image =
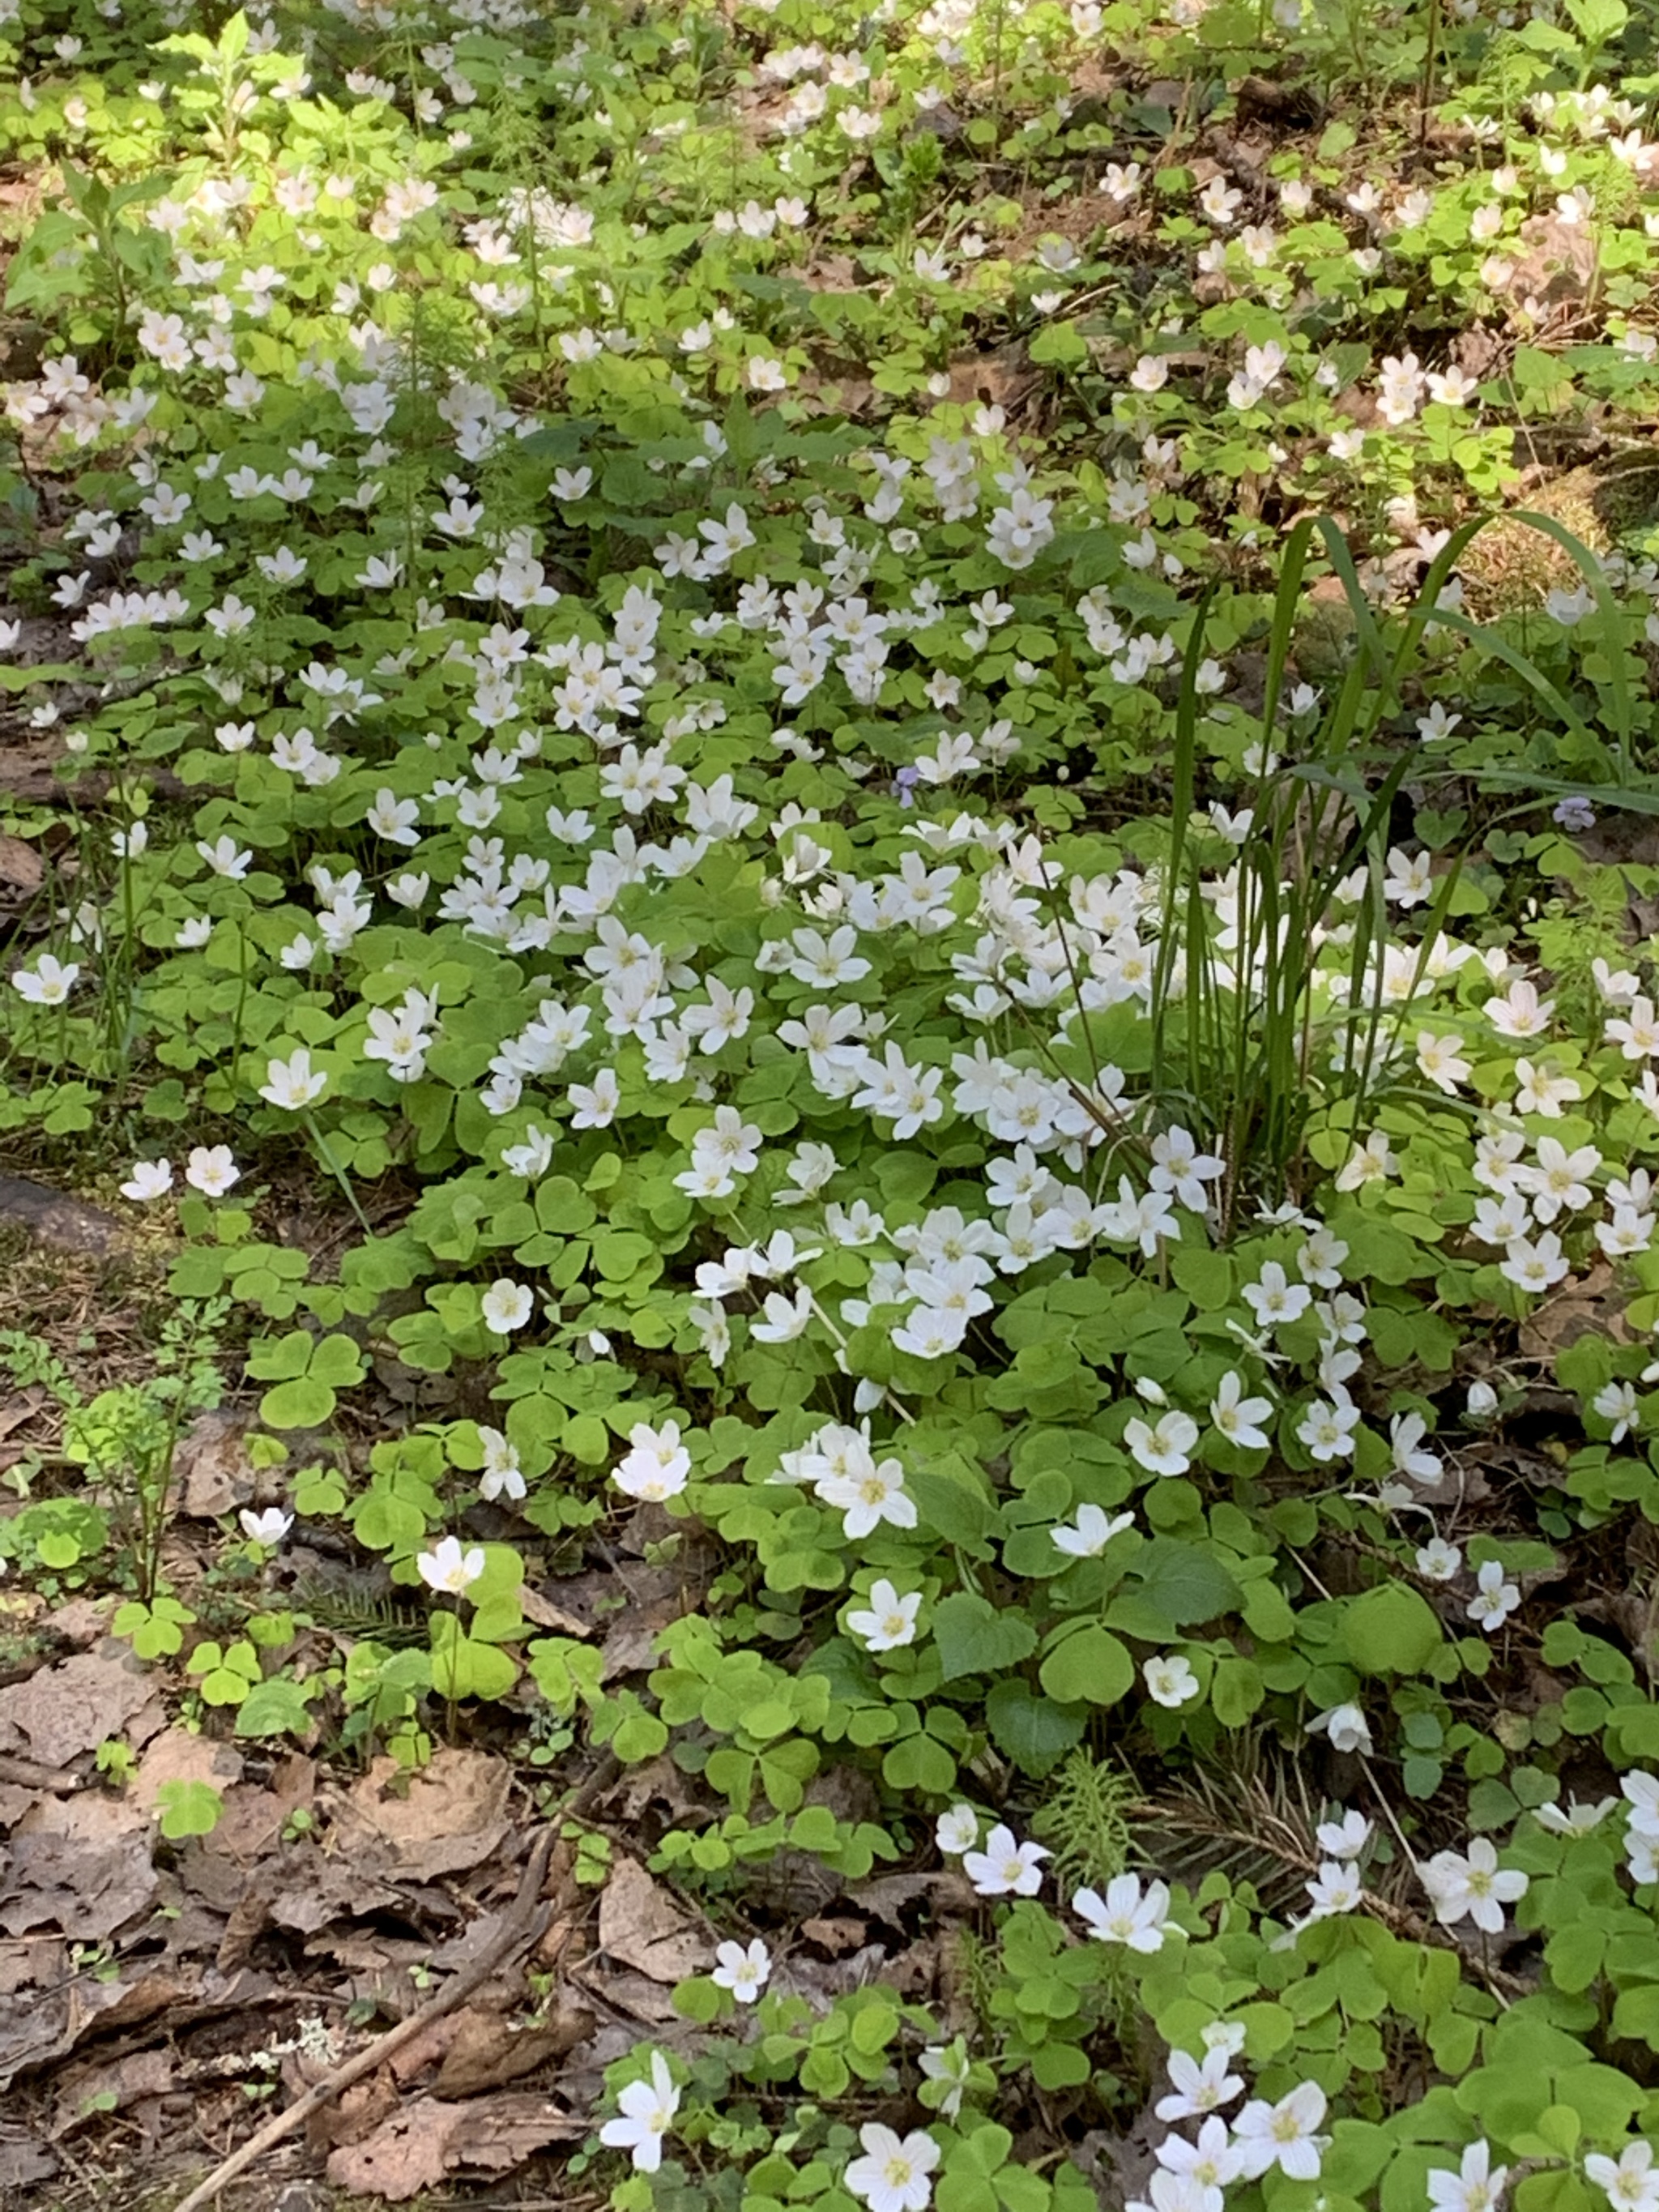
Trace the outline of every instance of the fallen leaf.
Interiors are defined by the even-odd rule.
[[[224,1411],[202,1413],[178,1441],[173,1462],[179,1509],[193,1518],[217,1519],[247,1504],[254,1496],[255,1477],[246,1452],[246,1424]]]
[[[441,2099],[469,2098],[519,2080],[544,2065],[564,2058],[592,2034],[594,2015],[581,2007],[561,2008],[550,2021],[522,2026],[496,2013],[470,2007],[454,2015],[457,2031],[444,2055],[433,2091]]]
[[[28,1739],[30,1754],[46,1766],[58,1767],[109,1738],[120,1736],[128,1722],[150,1701],[154,1686],[149,1675],[125,1651],[118,1656],[89,1651],[75,1656],[0,1692],[0,1723],[9,1723]]]
[[[699,1923],[636,1862],[626,1857],[617,1860],[599,1899],[599,1947],[617,1963],[633,1968],[656,1982],[672,1984],[704,1969],[713,1961],[713,1947]]]
[[[474,1750],[447,1747],[437,1751],[427,1769],[410,1778],[389,1755],[377,1759],[336,1814],[331,1833],[333,1852],[380,1875],[420,1881],[472,1868],[490,1856],[506,1838],[510,1825],[505,1813],[512,1772],[505,1761]],[[406,1795],[392,1794],[387,1784],[407,1780]]]
[[[234,1747],[175,1726],[154,1737],[145,1750],[128,1793],[132,1803],[147,1815],[153,1814],[161,1786],[171,1781],[203,1782],[223,1791],[240,1779],[245,1761]]]
[[[0,2124],[0,2189],[19,2189],[30,2183],[50,2179],[58,2172],[60,2163],[40,2139],[26,2130]]]
[[[327,2179],[337,2187],[391,2202],[404,2202],[463,2170],[497,2175],[509,2172],[551,2143],[580,2140],[587,2131],[587,2121],[532,2094],[509,2093],[460,2105],[424,2097],[399,2111],[361,2143],[335,2149],[327,2161]]]
[[[78,1941],[102,1941],[149,1907],[159,1887],[146,1838],[134,1836],[107,1846],[66,1850],[62,1836],[48,1833],[14,1837],[0,1874],[0,1928],[19,1938],[33,1929],[57,1928]]]
[[[45,877],[44,860],[35,848],[9,834],[0,833],[0,890],[28,897],[40,890]]]
[[[867,1923],[849,1918],[817,1917],[806,1918],[800,1925],[800,1936],[824,1950],[832,1959],[857,1949],[865,1942],[867,1933]]]
[[[54,2142],[101,2112],[119,2110],[145,2097],[166,2095],[173,2089],[175,2075],[173,2057],[167,2049],[152,2049],[128,2053],[114,2059],[69,2068],[53,2085],[54,2112],[48,2138]]]
[[[526,1584],[521,1585],[517,1594],[520,1608],[526,1620],[536,1626],[573,1638],[585,1638],[592,1633],[592,1625],[559,1607]]]

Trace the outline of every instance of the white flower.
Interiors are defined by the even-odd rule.
[[[1170,1891],[1164,1882],[1153,1880],[1143,1891],[1139,1878],[1126,1873],[1109,1881],[1104,1896],[1090,1887],[1073,1894],[1071,1910],[1087,1923],[1091,1937],[1102,1942],[1121,1944],[1139,1954],[1150,1955],[1161,1950],[1168,1936],[1180,1930],[1168,1917]]]
[[[903,1469],[896,1458],[875,1462],[867,1456],[858,1468],[824,1477],[814,1484],[815,1494],[825,1504],[843,1514],[843,1534],[851,1540],[867,1536],[884,1520],[901,1528],[914,1528],[918,1521],[915,1503],[903,1490]]]
[[[878,1653],[908,1645],[915,1640],[921,1597],[920,1592],[901,1595],[890,1580],[880,1577],[871,1587],[867,1608],[853,1611],[847,1615],[846,1626],[872,1652]]]
[[[1242,1395],[1243,1385],[1237,1373],[1229,1370],[1222,1378],[1209,1409],[1212,1424],[1231,1445],[1245,1451],[1268,1448],[1271,1437],[1259,1425],[1271,1417],[1273,1409],[1270,1400]]]
[[[1425,1579],[1437,1583],[1451,1581],[1462,1569],[1462,1554],[1461,1549],[1436,1535],[1426,1546],[1416,1550],[1415,1563],[1419,1572]]]
[[[1272,2106],[1259,2099],[1246,2104],[1235,2124],[1235,2145],[1240,2154],[1244,2177],[1257,2180],[1276,2165],[1289,2178],[1310,2181],[1319,2177],[1323,2142],[1316,2131],[1328,2109],[1325,2094],[1316,2083],[1303,2082]]]
[[[1073,1558],[1099,1557],[1112,1539],[1133,1525],[1133,1514],[1127,1512],[1109,1517],[1100,1506],[1086,1502],[1079,1507],[1074,1523],[1059,1525],[1050,1532],[1055,1548]]]
[[[1498,1869],[1495,1846],[1488,1837],[1474,1838],[1465,1857],[1450,1851],[1440,1852],[1421,1867],[1421,1875],[1441,1925],[1454,1925],[1468,1916],[1476,1927],[1492,1935],[1502,1932],[1504,1905],[1518,1900],[1528,1888],[1528,1877],[1522,1872]]]
[[[1588,1804],[1573,1797],[1565,1808],[1554,1802],[1534,1808],[1534,1818],[1548,1832],[1565,1837],[1581,1837],[1595,1832],[1618,1807],[1618,1799],[1607,1797]]]
[[[1316,1715],[1307,1725],[1308,1734],[1327,1734],[1334,1749],[1339,1752],[1369,1753],[1372,1747],[1371,1735],[1364,1712],[1356,1704],[1341,1704]]]
[[[479,1488],[483,1499],[492,1503],[504,1496],[515,1501],[526,1498],[526,1486],[515,1448],[502,1432],[487,1425],[479,1425],[478,1433],[483,1457]]]
[[[1626,2145],[1617,2160],[1601,2154],[1589,2154],[1584,2160],[1585,2177],[1605,2194],[1614,2212],[1659,2212],[1659,2173],[1654,2171],[1654,2148],[1645,2139]]]
[[[244,1508],[239,1516],[240,1527],[250,1541],[269,1548],[280,1545],[292,1527],[294,1516],[277,1507],[270,1507],[258,1513]]]
[[[53,957],[45,953],[38,958],[33,969],[25,968],[14,971],[11,979],[15,988],[27,1002],[42,1006],[55,1006],[65,1003],[82,970],[76,963],[61,963]]]
[[[1130,1419],[1125,1428],[1124,1441],[1132,1455],[1141,1467],[1157,1476],[1173,1476],[1185,1473],[1191,1465],[1190,1450],[1199,1439],[1198,1424],[1187,1413],[1172,1410],[1163,1413],[1156,1423],[1149,1424],[1138,1419]]]
[[[1483,2138],[1468,2146],[1463,2151],[1459,2171],[1440,2168],[1430,2169],[1425,2181],[1432,2212],[1492,2212],[1501,2198],[1509,2175],[1506,2166],[1491,2170],[1489,2145]]]
[[[1361,1146],[1355,1150],[1335,1178],[1335,1189],[1345,1193],[1358,1189],[1369,1182],[1386,1179],[1400,1173],[1399,1164],[1385,1132],[1373,1131]]]
[[[146,1202],[165,1195],[172,1188],[173,1171],[169,1160],[161,1158],[155,1161],[135,1161],[129,1180],[119,1186],[120,1194],[135,1202]]]
[[[1540,1294],[1565,1278],[1569,1270],[1558,1234],[1547,1230],[1535,1239],[1522,1237],[1511,1240],[1505,1247],[1505,1257],[1498,1272],[1507,1279],[1528,1294]]]
[[[295,1049],[286,1060],[273,1058],[268,1062],[265,1084],[259,1088],[258,1096],[274,1106],[298,1112],[315,1101],[327,1086],[327,1074],[312,1070],[309,1050],[302,1047]]]
[[[1334,1402],[1316,1399],[1309,1406],[1297,1428],[1296,1434],[1316,1462],[1326,1463],[1354,1454],[1354,1434],[1360,1419],[1359,1409],[1344,1396]]]
[[[1168,2072],[1176,2094],[1162,2098],[1156,2106],[1156,2118],[1167,2123],[1212,2114],[1237,2097],[1246,2086],[1243,2078],[1230,2072],[1231,2052],[1223,2046],[1207,2048],[1200,2063],[1176,2048],[1169,2052]]]
[[[746,1948],[731,1941],[720,1942],[716,1950],[716,1966],[711,1977],[717,1986],[731,1990],[738,2003],[754,2003],[770,1977],[772,1962],[767,1946],[757,1937]]]
[[[1630,1382],[1610,1382],[1597,1392],[1592,1402],[1592,1409],[1598,1417],[1613,1424],[1609,1442],[1617,1444],[1641,1425],[1634,1386]]]
[[[670,1419],[657,1429],[646,1423],[636,1424],[629,1431],[630,1449],[613,1472],[612,1480],[629,1495],[654,1503],[681,1494],[685,1488],[691,1466],[690,1451],[682,1444],[679,1424]]]
[[[1304,1883],[1312,1907],[1309,1918],[1314,1921],[1355,1911],[1364,1898],[1363,1886],[1357,1870],[1352,1865],[1335,1860],[1322,1861],[1315,1877]]]
[[[971,2063],[963,2038],[958,2037],[950,2046],[927,2045],[921,2053],[918,2063],[927,2080],[946,2085],[944,2094],[936,2100],[934,2107],[945,2120],[957,2118],[970,2081]]]
[[[1305,1285],[1290,1283],[1281,1263],[1272,1261],[1263,1264],[1258,1281],[1243,1285],[1241,1294],[1251,1309],[1258,1328],[1267,1329],[1297,1321],[1306,1312],[1312,1301],[1312,1292]]]
[[[1518,1587],[1505,1579],[1504,1569],[1498,1561],[1486,1561],[1478,1569],[1478,1593],[1467,1607],[1468,1616],[1490,1635],[1504,1625],[1510,1613],[1520,1607],[1522,1599]]]
[[[1178,1654],[1154,1656],[1143,1663],[1142,1672],[1147,1692],[1156,1705],[1176,1711],[1200,1694],[1200,1686],[1187,1657]]]
[[[915,2130],[902,2138],[891,2129],[878,2123],[866,2123],[859,2131],[863,2155],[849,2163],[843,2178],[847,2190],[874,2212],[926,2212],[932,2196],[931,2176],[939,2160],[939,2148],[927,2132]]]
[[[1006,1825],[997,1824],[987,1838],[984,1851],[970,1850],[963,1855],[963,1869],[979,1896],[990,1897],[1003,1895],[1035,1896],[1041,1888],[1042,1877],[1039,1862],[1051,1854],[1043,1847],[1032,1842],[1019,1843]]]
[[[1316,1829],[1316,1840],[1327,1857],[1347,1862],[1357,1857],[1364,1849],[1372,1833],[1372,1824],[1357,1811],[1344,1810],[1340,1820],[1318,1824]]]
[[[497,1279],[483,1295],[481,1303],[481,1317],[487,1329],[495,1334],[507,1336],[526,1325],[531,1318],[535,1300],[530,1288],[507,1279]]]
[[[192,1188],[210,1196],[222,1195],[240,1180],[240,1172],[228,1146],[210,1147],[198,1146],[190,1152],[185,1172],[185,1181]]]
[[[444,1537],[432,1551],[418,1554],[416,1562],[418,1573],[429,1588],[441,1594],[461,1595],[484,1573],[485,1554],[481,1546],[464,1551],[459,1538],[450,1535]]]
[[[971,1807],[959,1802],[938,1817],[935,1830],[935,1843],[941,1853],[947,1856],[960,1856],[973,1848],[978,1838],[979,1818]]]
[[[659,2169],[662,2155],[662,2139],[678,2112],[680,2099],[665,2057],[660,2051],[652,2052],[650,2079],[628,2084],[618,2094],[619,2115],[602,2126],[599,2139],[607,2147],[629,2150],[635,2171],[653,2174]]]

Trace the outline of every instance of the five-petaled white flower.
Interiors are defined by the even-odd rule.
[[[1144,1888],[1138,1876],[1126,1873],[1109,1881],[1103,1896],[1093,1888],[1084,1888],[1073,1894],[1071,1910],[1086,1923],[1091,1936],[1101,1942],[1122,1945],[1138,1954],[1150,1955],[1161,1950],[1168,1936],[1179,1932],[1177,1925],[1169,1919],[1170,1890],[1163,1881],[1152,1881]]]
[[[1656,2170],[1654,2147],[1644,2139],[1626,2144],[1616,2160],[1607,2155],[1592,2153],[1584,2158],[1585,2177],[1605,2194],[1613,2212],[1659,2212],[1659,2170]]]
[[[1433,2168],[1425,2176],[1431,2212],[1492,2212],[1501,2198],[1508,2176],[1507,2167],[1491,2168],[1489,2145],[1481,2138],[1464,2148],[1459,2169]]]
[[[678,2112],[680,2094],[663,2052],[653,2051],[649,2079],[629,2083],[617,2095],[618,2116],[603,2124],[599,2139],[606,2147],[629,2150],[635,2171],[653,2174],[659,2169],[662,2157],[662,2139]]]
[[[1528,1877],[1520,1871],[1498,1869],[1496,1849],[1489,1837],[1474,1838],[1464,1856],[1449,1850],[1439,1853],[1421,1866],[1421,1876],[1433,1904],[1437,1918],[1443,1925],[1453,1925],[1468,1917],[1478,1929],[1490,1934],[1500,1933],[1504,1924],[1504,1905],[1518,1900],[1528,1888]]]
[[[1024,1897],[1036,1896],[1043,1881],[1039,1862],[1051,1855],[1046,1848],[1031,1842],[1018,1842],[1006,1825],[997,1824],[988,1836],[983,1850],[969,1850],[963,1856],[963,1869],[979,1896],[990,1897],[1011,1894]]]
[[[258,1096],[271,1104],[289,1111],[299,1111],[314,1103],[326,1087],[328,1078],[325,1072],[313,1070],[309,1049],[301,1046],[285,1060],[273,1058],[268,1062],[265,1084],[259,1087]]]
[[[173,1170],[169,1161],[164,1158],[155,1161],[135,1161],[129,1179],[119,1186],[121,1194],[135,1202],[147,1202],[167,1194],[173,1186]]]
[[[919,1592],[902,1595],[890,1580],[884,1577],[873,1581],[869,1592],[867,1607],[849,1611],[846,1618],[847,1627],[871,1652],[880,1653],[909,1644],[915,1640],[921,1597]]]
[[[486,1562],[483,1548],[476,1546],[464,1551],[460,1540],[453,1534],[443,1537],[431,1551],[418,1554],[416,1562],[418,1573],[429,1588],[441,1594],[458,1595],[464,1594],[484,1572]]]
[[[927,2132],[915,2130],[902,2138],[891,2129],[878,2123],[866,2123],[859,2133],[863,2155],[849,2163],[844,2176],[846,2189],[873,2212],[926,2212],[932,2196],[932,2175],[939,2160],[939,2149]]]
[[[293,1525],[293,1515],[274,1506],[258,1512],[246,1509],[241,1510],[239,1516],[240,1524],[245,1535],[250,1541],[268,1548],[280,1545]]]
[[[757,1937],[745,1947],[732,1941],[721,1942],[716,1948],[716,1964],[712,1978],[716,1985],[729,1990],[738,2003],[756,2002],[770,1976],[773,1963],[764,1942]]]
[[[1247,2179],[1258,2179],[1276,2166],[1290,2179],[1310,2180],[1318,2179],[1324,2140],[1316,2133],[1328,2109],[1325,2094],[1315,2082],[1303,2082],[1273,2104],[1258,2099],[1246,2104],[1235,2124],[1235,2144],[1241,2155],[1241,2171]]]
[[[1133,1514],[1127,1512],[1109,1517],[1099,1505],[1085,1502],[1079,1507],[1074,1523],[1058,1525],[1049,1532],[1055,1548],[1073,1558],[1089,1558],[1100,1556],[1114,1537],[1133,1526]]]
[[[530,1321],[534,1307],[533,1293],[529,1287],[505,1278],[496,1279],[483,1294],[479,1309],[486,1329],[495,1335],[507,1336],[525,1326]]]

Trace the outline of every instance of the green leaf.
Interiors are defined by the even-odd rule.
[[[1065,1636],[1044,1661],[1040,1671],[1041,1684],[1048,1696],[1063,1703],[1082,1702],[1101,1706],[1115,1704],[1128,1692],[1135,1680],[1135,1665],[1125,1644],[1104,1629],[1091,1623]]]
[[[1441,1648],[1443,1638],[1439,1620],[1420,1593],[1401,1583],[1383,1583],[1348,1601],[1342,1613],[1342,1635],[1351,1660],[1363,1674],[1420,1673]]]
[[[156,1791],[155,1807],[163,1836],[173,1840],[212,1833],[222,1813],[223,1801],[220,1791],[206,1781],[175,1778],[161,1783]]]
[[[1025,1682],[1012,1680],[997,1684],[986,1700],[987,1722],[993,1739],[1023,1772],[1041,1780],[1082,1740],[1085,1724],[1085,1709],[1079,1705],[1066,1707],[1033,1693]]]
[[[307,1375],[291,1381],[277,1383],[260,1399],[259,1419],[265,1426],[280,1430],[319,1427],[331,1417],[337,1401],[334,1389],[327,1383]]]
[[[1002,1674],[1030,1655],[1036,1644],[1036,1633],[1023,1613],[999,1609],[977,1594],[962,1591],[945,1598],[933,1609],[933,1632],[945,1682],[978,1673]]]
[[[287,1677],[278,1675],[258,1683],[252,1688],[236,1712],[235,1732],[238,1736],[259,1738],[289,1734],[303,1735],[310,1726],[307,1703],[302,1686]]]
[[[1221,1562],[1202,1547],[1171,1538],[1156,1537],[1136,1555],[1132,1570],[1135,1581],[1130,1587],[1134,1595],[1158,1609],[1175,1628],[1205,1621],[1237,1607],[1240,1598],[1239,1585]]]

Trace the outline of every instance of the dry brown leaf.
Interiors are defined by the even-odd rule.
[[[19,1938],[34,1929],[56,1928],[80,1941],[101,1941],[150,1906],[158,1887],[146,1838],[132,1837],[103,1848],[66,1849],[62,1836],[50,1833],[13,1837],[0,1875],[0,1929]]]
[[[595,2024],[592,2014],[580,2007],[561,2008],[551,2021],[523,2027],[495,2013],[468,2006],[454,2016],[457,2031],[443,2057],[433,2093],[441,2099],[468,2098],[520,2080],[542,2066],[563,2058],[591,2036]]]
[[[173,2087],[175,2075],[173,2055],[162,2048],[128,2053],[118,2058],[70,2067],[53,2084],[54,2110],[48,2138],[55,2142],[100,2112],[121,2109],[144,2098],[167,2094]]]
[[[702,1970],[713,1962],[713,1948],[703,1928],[637,1862],[626,1857],[617,1860],[601,1896],[599,1919],[599,1948],[619,1964],[633,1968],[657,1983],[672,1984]]]
[[[0,2189],[21,2189],[27,2185],[50,2179],[58,2172],[59,2162],[44,2143],[27,2129],[0,2124]]]
[[[255,1492],[255,1477],[246,1451],[246,1423],[222,1411],[202,1413],[179,1440],[173,1462],[178,1508],[191,1517],[216,1519],[249,1503]]]
[[[592,1634],[592,1624],[578,1618],[525,1584],[521,1585],[517,1595],[521,1613],[533,1625],[556,1633],[576,1638],[585,1638]]]
[[[834,1959],[857,1949],[866,1941],[867,1923],[863,1920],[830,1917],[812,1917],[803,1921],[799,1931],[802,1936],[820,1948]]]
[[[150,1701],[154,1684],[142,1668],[124,1651],[118,1655],[93,1652],[78,1655],[0,1691],[0,1723],[9,1723],[28,1739],[29,1754],[47,1766],[58,1767],[109,1738],[119,1736],[130,1720]]]
[[[233,1747],[176,1726],[165,1730],[149,1743],[128,1791],[132,1803],[148,1816],[153,1813],[161,1786],[171,1781],[204,1782],[222,1791],[239,1780],[245,1765],[241,1755]]]
[[[327,2160],[327,2179],[337,2188],[399,2203],[438,2186],[457,2172],[468,2171],[497,2175],[509,2172],[551,2143],[578,2140],[586,2132],[586,2122],[538,2096],[510,2093],[461,2105],[421,2098],[389,2118],[362,2142],[337,2148]]]
[[[39,890],[44,880],[45,865],[40,852],[33,846],[9,834],[0,833],[0,891],[29,896]]]
[[[447,1747],[438,1750],[427,1769],[410,1778],[392,1757],[377,1758],[336,1815],[331,1837],[335,1855],[359,1863],[375,1875],[421,1881],[476,1866],[498,1849],[510,1828],[506,1811],[512,1772],[505,1761],[471,1749]],[[406,1780],[406,1795],[393,1794],[387,1785]]]

